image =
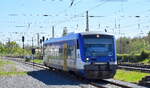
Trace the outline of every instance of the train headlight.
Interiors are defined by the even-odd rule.
[[[98,38],[101,36],[98,34],[95,36]]]
[[[86,58],[86,61],[89,61],[89,58]]]

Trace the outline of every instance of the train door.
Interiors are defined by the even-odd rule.
[[[63,67],[64,71],[67,71],[67,59],[68,57],[67,52],[68,46],[67,48],[67,43],[65,43],[64,46],[64,63]]]
[[[82,60],[81,57],[80,47],[79,40],[77,40],[77,44],[76,55],[76,69],[81,69],[79,70],[84,69],[84,65]]]

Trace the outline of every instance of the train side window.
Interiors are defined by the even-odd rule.
[[[63,53],[63,50],[60,46],[59,51],[59,53]]]
[[[72,46],[68,46],[67,52],[68,51],[67,53],[69,57],[70,55],[71,57],[71,50]]]
[[[77,49],[79,49],[79,41],[77,39]]]

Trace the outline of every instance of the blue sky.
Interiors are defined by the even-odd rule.
[[[150,1],[148,0],[74,0],[74,2],[72,6],[70,6],[72,0],[1,0],[0,3],[1,3],[0,8],[0,33],[1,41],[5,42],[9,38],[18,42],[22,39],[21,38],[20,36],[25,35],[26,41],[30,41],[32,36],[36,42],[36,33],[40,33],[41,38],[43,35],[47,37],[51,37],[51,28],[53,24],[55,27],[55,32],[57,37],[61,36],[63,27],[67,27],[67,28],[69,32],[80,31],[84,31],[85,29],[85,17],[81,17],[86,15],[85,13],[88,9],[90,17],[91,16],[103,16],[101,17],[97,17],[89,18],[90,30],[91,31],[104,31],[105,27],[108,31],[109,32],[114,33],[117,37],[122,36],[133,37],[146,35],[149,30],[150,32]],[[138,18],[134,16],[136,16],[141,16]],[[27,42],[28,45],[31,42]],[[42,16],[44,15],[49,15],[47,16]],[[137,25],[140,24],[140,26]],[[77,26],[78,23],[78,28]],[[120,29],[119,27],[120,24]]]

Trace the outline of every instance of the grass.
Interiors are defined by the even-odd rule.
[[[16,64],[10,61],[8,61],[0,59],[0,76],[9,76],[20,75],[24,75],[28,73],[17,69],[16,66]],[[6,67],[9,66],[9,68]]]
[[[140,63],[149,64],[150,64],[150,58],[144,60]]]
[[[9,61],[5,61],[1,59],[0,60],[0,66],[6,65],[9,64],[15,64],[13,62]]]
[[[26,72],[0,72],[0,76],[9,76],[22,75],[26,75],[28,73]]]
[[[35,60],[31,60],[31,62],[39,63],[43,63],[43,60],[41,59],[33,59]]]
[[[145,73],[133,71],[119,70],[117,70],[117,72],[114,78],[115,79],[124,81],[128,82],[137,83],[144,77],[146,76],[150,76],[150,73]]]

